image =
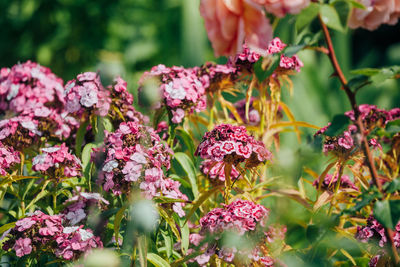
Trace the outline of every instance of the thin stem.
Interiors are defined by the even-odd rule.
[[[346,93],[350,101],[354,113],[356,124],[361,135],[361,143],[366,160],[367,165],[371,174],[372,180],[382,194],[382,186],[379,180],[377,171],[371,151],[370,152],[368,141],[366,137],[366,133],[358,107],[356,101],[356,97],[355,93],[351,91],[346,78],[343,73],[337,60],[331,37],[329,31],[327,27],[319,15],[319,19],[329,51],[328,55],[335,71],[335,74],[339,79],[342,85],[342,88]],[[384,227],[388,234],[391,246],[392,253],[394,258],[393,260],[396,266],[400,263],[400,258],[397,251],[393,238],[393,231],[389,228]]]

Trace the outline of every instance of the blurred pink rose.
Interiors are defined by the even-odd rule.
[[[309,5],[310,1],[311,0],[252,0],[260,5],[264,5],[267,12],[271,13],[278,17],[282,17],[286,15],[288,13],[292,14],[296,14],[300,12],[301,10]]]
[[[361,27],[372,31],[378,28],[382,24],[396,24],[400,15],[400,0],[356,0],[367,8],[365,9],[354,8],[352,14],[350,18],[349,25],[350,28],[357,28]]]
[[[265,55],[268,44],[271,40],[273,31],[268,19],[266,17],[261,6],[250,0],[201,0],[200,7],[200,12],[205,21],[205,25],[216,56],[228,56],[237,54],[242,49],[242,45],[245,40],[249,48],[256,52]]]

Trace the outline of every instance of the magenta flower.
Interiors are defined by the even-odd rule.
[[[248,135],[245,127],[241,126],[235,126],[227,124],[222,124],[217,126],[210,132],[205,133],[202,140],[195,153],[197,155],[204,159],[208,159],[217,162],[223,162],[226,164],[236,165],[241,162],[245,162],[246,167],[254,167],[267,160],[271,159],[272,155],[265,147],[263,143],[255,140],[252,136]]]
[[[20,257],[30,254],[32,252],[32,248],[31,244],[32,242],[30,238],[19,238],[19,239],[15,241],[15,244],[13,248],[14,249],[17,256]]]

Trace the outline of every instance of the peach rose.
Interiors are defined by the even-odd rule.
[[[306,7],[310,4],[310,0],[252,0],[254,1],[265,6],[266,11],[271,13],[278,17],[282,17],[286,15],[288,13],[292,14],[296,14],[299,13],[302,9]]]
[[[263,11],[261,6],[250,0],[201,0],[200,7],[200,12],[205,21],[205,26],[216,56],[227,56],[234,55],[241,51],[244,40],[249,48],[258,53],[265,55],[268,45],[272,38],[273,31],[271,26]]]
[[[400,15],[400,0],[356,0],[367,8],[365,10],[357,8],[353,8],[352,14],[349,21],[349,28],[357,28],[361,27],[372,31],[378,28],[382,24],[394,24],[397,22]]]

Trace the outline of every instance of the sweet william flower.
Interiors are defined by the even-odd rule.
[[[245,41],[250,48],[261,54],[265,54],[269,42],[272,38],[272,28],[262,9],[262,6],[251,0],[201,0],[200,7],[200,12],[205,21],[208,36],[212,44],[216,56],[233,56],[242,49],[242,45]]]
[[[30,254],[32,252],[32,248],[31,244],[32,242],[30,238],[19,238],[18,241],[17,239],[13,248],[15,251],[17,256],[20,257]]]

